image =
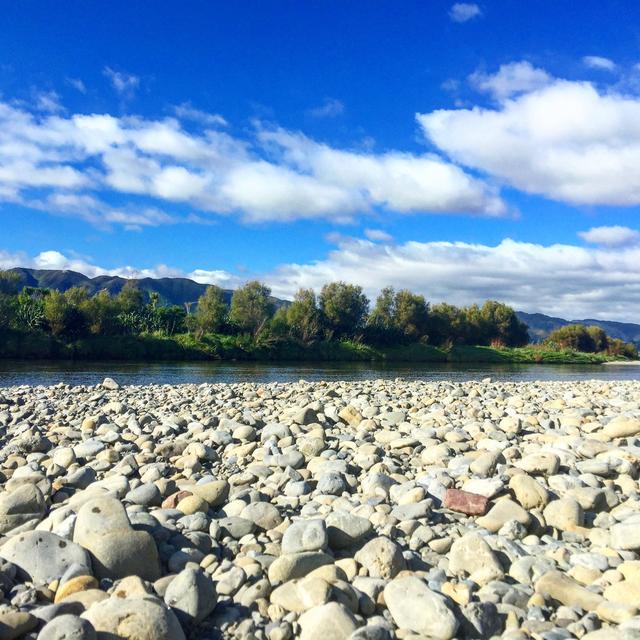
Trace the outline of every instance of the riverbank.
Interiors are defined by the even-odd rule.
[[[13,331],[0,334],[0,359],[22,359],[130,361],[197,361],[202,360],[284,362],[355,362],[360,361],[442,363],[446,362],[548,364],[599,364],[613,359],[605,355],[572,351],[556,351],[535,346],[508,348],[456,345],[446,349],[420,343],[395,347],[379,348],[352,341],[328,341],[305,344],[284,340],[256,344],[245,336],[208,335],[199,340],[189,333],[170,337],[140,336],[117,336],[84,338],[76,341],[66,342],[44,333],[22,333]]]
[[[5,436],[0,461],[0,554],[3,559],[0,622],[7,638],[109,637],[183,640],[187,637],[238,640],[245,637],[358,640],[428,637],[440,640],[541,637],[592,640],[623,640],[640,628],[638,607],[640,534],[637,523],[640,416],[640,382],[525,383],[384,381],[122,387],[111,379],[98,386],[17,387],[0,391],[0,425]]]

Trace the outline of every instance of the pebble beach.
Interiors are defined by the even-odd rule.
[[[181,640],[188,639],[325,640],[436,640],[500,638],[506,640],[640,640],[640,381],[496,382],[489,379],[461,383],[396,380],[124,386],[108,378],[98,386],[0,387],[0,640]]]

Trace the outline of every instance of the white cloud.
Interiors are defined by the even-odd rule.
[[[624,226],[614,225],[616,226],[606,226],[594,227],[586,231],[577,233],[582,239],[589,243],[609,247],[620,247],[632,245],[640,243],[640,231],[635,230]]]
[[[267,273],[238,274],[222,270],[197,269],[189,273],[163,264],[148,268],[133,267],[103,268],[84,258],[74,258],[57,251],[46,251],[34,257],[0,251],[0,268],[19,266],[39,268],[71,269],[92,276],[107,274],[128,277],[188,277],[198,281],[233,288],[250,279],[259,278],[272,288],[274,295],[291,299],[299,287],[311,287],[318,290],[328,281],[343,280],[362,285],[372,300],[386,284],[424,294],[432,302],[445,301],[461,305],[492,299],[499,299],[519,310],[545,313],[570,319],[591,317],[631,322],[640,316],[640,246],[588,248],[565,244],[543,245],[505,240],[495,246],[458,242],[410,242],[394,245],[337,236],[338,246],[326,258],[306,264],[284,264]]]
[[[124,96],[131,96],[139,86],[141,80],[135,75],[115,70],[108,66],[103,69],[103,75],[108,78],[116,92]]]
[[[64,111],[64,109],[61,104],[59,95],[54,91],[35,92],[35,105],[37,110],[50,113],[58,113]]]
[[[490,94],[496,99],[501,101],[514,95],[529,92],[545,86],[552,82],[551,76],[541,69],[536,68],[526,61],[522,61],[501,65],[497,73],[493,74],[488,74],[478,71],[469,76],[469,81],[478,90]]]
[[[383,230],[379,229],[365,229],[364,234],[366,238],[372,241],[377,241],[388,242],[392,240],[392,236],[388,233]]]
[[[416,116],[427,138],[456,162],[484,172],[518,189],[577,205],[614,205],[627,206],[640,204],[640,98],[611,92],[602,94],[592,83],[555,80],[550,84],[506,100],[496,109],[475,108],[469,109],[439,110]]]
[[[319,106],[309,110],[309,114],[314,117],[320,118],[335,117],[344,113],[345,108],[343,103],[339,100],[331,98],[325,98],[323,104]]]
[[[424,211],[435,213],[447,213],[454,212],[498,216],[507,214],[506,205],[487,184],[473,178],[454,165],[443,161],[438,156],[427,154],[419,156],[398,152],[374,154],[340,150],[316,142],[299,133],[294,133],[281,129],[261,129],[258,137],[281,154],[282,162],[295,167],[299,171],[313,175],[317,179],[341,189],[353,196],[353,209],[368,206],[383,206],[393,210],[406,213]]]
[[[617,65],[611,60],[605,57],[589,55],[582,58],[583,63],[590,68],[609,71],[614,71]]]
[[[478,4],[474,3],[454,3],[449,12],[449,16],[452,21],[459,23],[463,23],[483,14]]]
[[[412,242],[390,246],[364,240],[345,239],[326,259],[307,264],[285,264],[263,278],[278,296],[290,298],[299,287],[320,288],[324,283],[334,280],[343,280],[362,285],[373,299],[384,285],[391,285],[421,293],[434,302],[445,301],[462,305],[497,298],[523,311],[540,312],[567,318],[586,317],[631,321],[640,315],[640,248],[595,249],[561,244],[548,246],[504,240],[496,246],[458,242]]]
[[[190,102],[186,102],[174,107],[173,110],[176,116],[184,120],[190,120],[204,124],[204,125],[216,127],[221,126],[227,126],[228,122],[223,116],[206,112],[193,107]]]
[[[216,116],[180,110],[181,115],[199,119],[201,126],[187,132],[178,118],[155,120],[132,116],[116,117],[106,114],[45,115],[0,102],[0,199],[58,213],[77,216],[95,224],[123,224],[133,227],[195,219],[202,214],[238,215],[244,220],[256,222],[324,218],[340,224],[378,208],[404,213],[463,213],[492,216],[505,214],[507,209],[497,190],[435,154],[418,155],[393,151],[377,154],[369,150],[353,151],[338,149],[314,141],[301,134],[279,129],[266,129],[258,123],[253,133],[243,139],[209,126],[220,123]],[[100,200],[109,193],[132,199],[116,211]],[[147,214],[170,206],[180,202],[194,209],[186,213]],[[138,197],[148,199],[141,208]]]
[[[81,79],[77,78],[67,78],[66,80],[68,84],[82,94],[86,94],[87,90],[85,84]]]

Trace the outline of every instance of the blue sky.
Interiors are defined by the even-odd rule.
[[[639,240],[636,221],[640,196],[640,8],[635,2],[494,2],[275,2],[155,2],[152,11],[145,2],[9,2],[0,21],[0,266],[71,268],[90,274],[183,275],[232,287],[253,276],[265,280],[278,295],[289,296],[300,286],[319,287],[326,280],[342,278],[362,284],[371,295],[387,284],[419,290],[430,299],[468,303],[494,296],[529,311],[635,320],[640,314]]]

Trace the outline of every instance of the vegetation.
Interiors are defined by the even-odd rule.
[[[446,304],[430,305],[424,297],[406,290],[383,289],[372,307],[361,287],[341,282],[327,283],[317,297],[311,289],[300,289],[292,302],[275,308],[269,288],[254,280],[235,291],[228,306],[221,288],[210,285],[195,305],[162,305],[158,293],[147,294],[129,282],[114,296],[103,290],[91,295],[81,286],[62,292],[42,288],[24,287],[20,292],[15,274],[0,271],[0,357],[151,359],[401,360],[437,362],[454,361],[531,362],[598,362],[615,357],[636,358],[635,346],[608,337],[599,327],[567,326],[553,332],[543,346],[528,346],[528,330],[509,306],[493,301],[461,308]]]

